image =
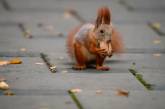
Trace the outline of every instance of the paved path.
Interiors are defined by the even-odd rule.
[[[4,95],[4,91],[0,89],[0,109],[102,109],[152,109],[165,109],[164,100],[165,102],[165,29],[165,0],[60,0],[0,0],[0,60],[9,60],[13,58],[18,57],[22,60],[23,64],[0,66],[0,77],[5,78],[10,87],[10,90],[16,95],[8,97]],[[94,69],[89,69],[82,71],[76,71],[71,69],[73,63],[71,62],[66,53],[65,41],[68,31],[75,26],[80,24],[85,21],[94,21],[96,14],[98,8],[105,5],[112,9],[112,17],[113,23],[120,33],[122,35],[126,49],[124,53],[119,56],[114,56],[110,59],[105,60],[107,65],[111,66],[112,70],[106,72],[98,71]],[[57,72],[55,73],[49,68],[55,64],[57,68]],[[77,93],[67,92],[71,89],[79,89]],[[129,92],[128,96],[125,94],[118,90]],[[68,13],[72,10],[75,13]]]

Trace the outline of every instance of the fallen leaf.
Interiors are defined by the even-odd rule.
[[[65,11],[64,14],[64,18],[66,19],[70,19],[72,16],[70,12],[69,11]]]
[[[160,44],[161,42],[162,41],[157,39],[152,41],[154,42],[152,43],[156,44]]]
[[[162,56],[161,55],[160,53],[154,53],[153,56],[158,57]]]
[[[21,64],[22,62],[20,58],[14,58],[10,60],[9,63],[12,64]]]
[[[70,92],[74,93],[78,93],[82,92],[82,90],[78,88],[73,88],[75,89],[71,89]]]
[[[10,90],[8,90],[4,92],[4,95],[9,96],[11,96],[16,95]]]
[[[123,96],[128,97],[129,96],[129,92],[127,91],[122,89],[118,89],[117,92],[118,97],[119,96]]]
[[[102,90],[96,90],[96,94],[100,95],[103,94]]]
[[[22,48],[21,47],[20,51],[24,52],[28,50],[26,48]]]
[[[8,65],[9,63],[9,61],[0,61],[0,66]]]
[[[8,90],[9,88],[9,86],[6,82],[2,81],[0,83],[0,90]]]

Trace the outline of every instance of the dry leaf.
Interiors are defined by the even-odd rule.
[[[103,94],[104,93],[100,90],[96,90],[96,94],[101,95],[99,94]]]
[[[9,63],[9,61],[0,61],[0,66],[8,65]]]
[[[0,90],[5,90],[9,89],[9,86],[6,82],[2,81],[0,83]]]
[[[8,96],[12,96],[15,95],[12,91],[8,90],[4,92],[4,95]]]
[[[117,91],[117,95],[120,96],[124,96],[128,97],[129,96],[129,92],[125,90],[121,89],[118,89]]]
[[[72,16],[70,12],[69,11],[65,11],[64,14],[64,18],[66,19],[70,19]]]
[[[75,89],[71,89],[70,92],[74,93],[78,93],[82,92],[82,90],[78,88],[73,88]]]
[[[18,58],[14,58],[10,60],[9,63],[12,64],[21,64],[22,63],[21,59]]]
[[[154,53],[153,56],[158,57],[162,56],[161,55],[160,53]]]
[[[22,48],[21,47],[20,51],[24,52],[28,50],[26,48]]]
[[[160,44],[161,42],[161,40],[160,40],[156,39],[158,40],[153,40],[153,43],[156,44]]]

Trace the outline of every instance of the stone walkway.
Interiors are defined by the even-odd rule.
[[[12,96],[6,96],[4,90],[0,90],[0,109],[165,109],[164,100],[165,102],[165,20],[165,0],[0,0],[0,61],[12,59],[16,57],[22,60],[22,64],[15,64],[0,66],[0,79],[5,78],[7,83],[10,87],[10,89],[6,91],[10,91],[15,94]],[[110,59],[107,59],[105,63],[110,66],[111,66],[112,70],[104,72],[93,69],[89,69],[81,71],[76,71],[72,69],[72,64],[73,64],[66,53],[66,35],[71,28],[84,22],[94,21],[97,13],[98,8],[105,5],[112,9],[112,20],[114,25],[123,37],[125,48],[125,52],[118,56],[114,56]],[[57,71],[56,73],[52,69],[55,64]]]

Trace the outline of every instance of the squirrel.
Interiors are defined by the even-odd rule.
[[[110,67],[106,66],[103,65],[104,62],[106,57],[110,57],[114,54],[112,53],[121,53],[123,50],[123,43],[121,38],[119,34],[113,26],[111,20],[111,13],[108,7],[102,7],[98,10],[98,14],[96,19],[95,24],[90,23],[86,23],[79,26],[70,31],[67,38],[67,42],[66,47],[67,45],[67,51],[71,58],[75,60],[75,65],[72,67],[77,70],[82,70],[92,63],[95,63],[96,65],[96,69],[105,71],[110,70]]]

